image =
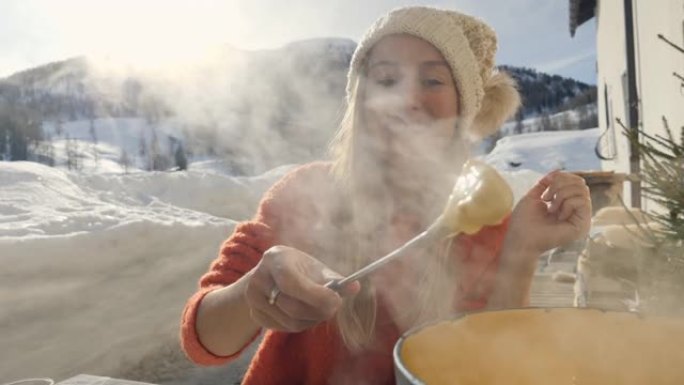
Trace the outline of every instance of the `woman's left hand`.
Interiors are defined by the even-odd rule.
[[[589,231],[592,209],[589,191],[583,178],[566,172],[555,171],[541,178],[516,205],[510,218],[507,232],[503,247],[497,281],[492,295],[489,300],[488,306],[492,309],[522,307],[529,305],[529,294],[532,280],[539,256],[544,252],[585,236]]]
[[[524,250],[532,254],[540,254],[548,250],[571,242],[586,236],[589,230],[592,211],[592,207],[589,189],[582,177],[566,172],[554,171],[541,178],[517,204],[511,216],[507,237],[507,243],[519,250]]]

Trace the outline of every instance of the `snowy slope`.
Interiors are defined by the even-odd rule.
[[[23,377],[48,376],[59,380],[82,372],[114,376],[124,357],[132,363],[164,346],[173,345],[183,304],[195,289],[197,280],[216,256],[221,243],[231,232],[236,220],[248,219],[253,213],[263,191],[290,168],[284,167],[255,178],[233,178],[215,172],[141,173],[126,175],[79,174],[30,162],[0,162],[0,328],[4,331],[0,337],[0,381]]]
[[[513,190],[516,203],[544,174],[557,169],[563,169],[569,171],[593,171],[601,169],[601,164],[594,151],[594,147],[600,133],[598,128],[578,131],[563,131],[541,132],[507,136],[499,139],[494,149],[488,154],[479,156],[481,159],[495,167],[507,181]]]
[[[597,106],[595,104],[581,106],[573,109],[562,111],[548,116],[548,121],[545,122],[543,116],[538,115],[526,118],[522,122],[521,133],[528,133],[544,131],[565,130],[575,130],[579,129],[581,124],[585,124],[584,120],[588,119],[589,115],[595,115],[597,112]],[[501,132],[503,136],[514,135],[517,124],[516,120],[510,120],[502,125]],[[591,128],[589,125],[582,128]]]
[[[135,172],[146,168],[146,158],[140,155],[141,142],[146,151],[150,151],[153,135],[157,135],[158,152],[171,156],[173,152],[172,143],[184,142],[184,136],[181,123],[173,119],[163,119],[158,123],[152,124],[141,118],[104,118],[93,120],[91,129],[91,122],[87,120],[80,120],[63,123],[59,125],[55,122],[43,122],[43,129],[44,137],[52,140],[54,148],[55,166],[65,168],[67,164],[67,146],[70,139],[75,145],[81,163],[78,171],[86,173],[124,173],[120,160],[124,150],[131,161],[127,172]],[[93,132],[97,142],[94,141]]]
[[[493,150],[484,157],[485,161],[504,171],[511,171],[523,169],[531,170],[541,173],[546,173],[555,169],[562,169],[570,171],[589,171],[601,169],[600,161],[594,152],[595,145],[600,134],[599,128],[586,130],[574,131],[540,132],[509,136],[500,139]]]

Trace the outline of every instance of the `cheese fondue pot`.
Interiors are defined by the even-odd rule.
[[[476,313],[418,328],[404,335],[395,345],[394,356],[397,385],[489,385],[493,384],[546,385],[667,385],[684,384],[684,319],[659,317],[647,317],[625,312],[611,312],[592,309],[566,308],[551,309],[531,308]]]

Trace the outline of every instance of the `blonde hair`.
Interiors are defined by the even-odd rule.
[[[481,139],[494,132],[509,118],[514,115],[520,105],[520,97],[514,80],[506,74],[495,69],[496,36],[491,28],[476,18],[453,11],[424,7],[406,7],[394,10],[374,23],[362,38],[353,55],[347,80],[347,107],[345,116],[331,145],[334,176],[344,196],[343,208],[345,212],[337,230],[341,241],[335,248],[336,260],[331,262],[340,273],[347,274],[359,268],[380,255],[378,246],[373,242],[373,237],[386,231],[391,219],[392,204],[387,200],[387,186],[376,179],[381,173],[373,173],[383,166],[374,156],[360,108],[365,97],[367,60],[376,43],[386,36],[394,34],[407,34],[424,40],[437,48],[449,65],[459,99],[456,134],[446,161],[450,164],[453,172],[457,172],[468,157],[466,138]],[[408,312],[406,326],[415,325],[429,319],[440,318],[452,312],[456,268],[452,254],[452,240],[448,240],[424,252],[425,267],[422,281],[415,290],[416,298]],[[370,282],[362,282],[362,292],[353,298],[347,299],[337,317],[339,330],[346,345],[353,350],[372,345],[375,324],[377,299],[375,289]],[[427,227],[437,216],[443,207],[433,207],[438,199],[416,198],[419,211],[425,202],[428,211],[421,213],[421,224]]]
[[[385,187],[371,170],[382,166],[367,147],[367,133],[361,113],[361,105],[365,96],[365,76],[359,76],[350,87],[347,109],[338,131],[330,145],[330,154],[333,161],[332,173],[344,196],[344,206],[346,221],[341,222],[337,231],[342,242],[336,248],[336,260],[331,262],[340,273],[349,274],[370,262],[369,258],[379,258],[379,248],[374,240],[377,235],[383,233],[389,225],[392,207],[387,203]],[[415,292],[417,301],[410,301],[415,307],[408,309],[401,322],[405,329],[436,318],[443,318],[452,313],[456,289],[454,280],[455,268],[449,257],[452,249],[452,239],[439,244],[424,253],[425,267],[423,277]],[[369,280],[361,282],[361,293],[351,298],[346,298],[336,318],[340,334],[346,346],[353,351],[373,347],[377,313],[377,292]],[[461,132],[461,127],[457,127],[457,133],[451,153],[455,173],[467,157],[467,148]],[[436,218],[438,212],[427,212],[430,222]]]

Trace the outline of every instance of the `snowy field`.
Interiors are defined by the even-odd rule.
[[[44,376],[60,379],[79,373],[117,375],[123,365],[134,363],[158,350],[175,344],[180,313],[185,300],[193,293],[197,280],[217,253],[220,244],[230,233],[236,221],[250,218],[262,193],[290,167],[282,167],[259,177],[236,178],[205,170],[179,173],[139,173],[127,175],[79,174],[30,162],[0,162],[0,327],[2,331],[0,355],[0,383],[18,378]]]
[[[530,170],[541,173],[545,173],[557,169],[572,171],[595,171],[601,168],[600,161],[595,154],[594,149],[600,135],[600,130],[597,128],[579,131],[561,131],[529,133],[504,137],[500,139],[495,147],[484,159],[498,169],[503,171]]]
[[[162,354],[168,355],[172,366],[176,365],[178,322],[183,303],[195,289],[197,280],[217,253],[219,245],[230,233],[235,223],[252,215],[262,193],[293,166],[284,166],[257,177],[233,177],[225,174],[220,161],[192,162],[189,172],[137,172],[125,175],[112,165],[95,172],[75,172],[28,162],[0,162],[0,329],[2,333],[0,347],[0,383],[19,378],[48,376],[58,380],[80,373],[117,376],[130,375],[130,370],[141,362],[151,361],[146,371],[180,370],[172,367],[164,369]],[[502,139],[485,160],[499,168],[512,186],[517,199],[544,173],[556,168],[572,170],[597,170],[601,165],[592,152],[598,130],[526,134]],[[99,145],[112,146],[111,157],[117,156],[122,142],[134,149],[135,133],[130,133],[126,139],[101,138]],[[144,379],[161,379],[152,375]]]
[[[493,150],[481,158],[499,170],[512,187],[516,201],[543,175],[557,169],[569,171],[594,171],[601,170],[601,164],[593,150],[600,133],[598,128],[579,131],[564,131],[529,133],[504,137],[499,140]]]

